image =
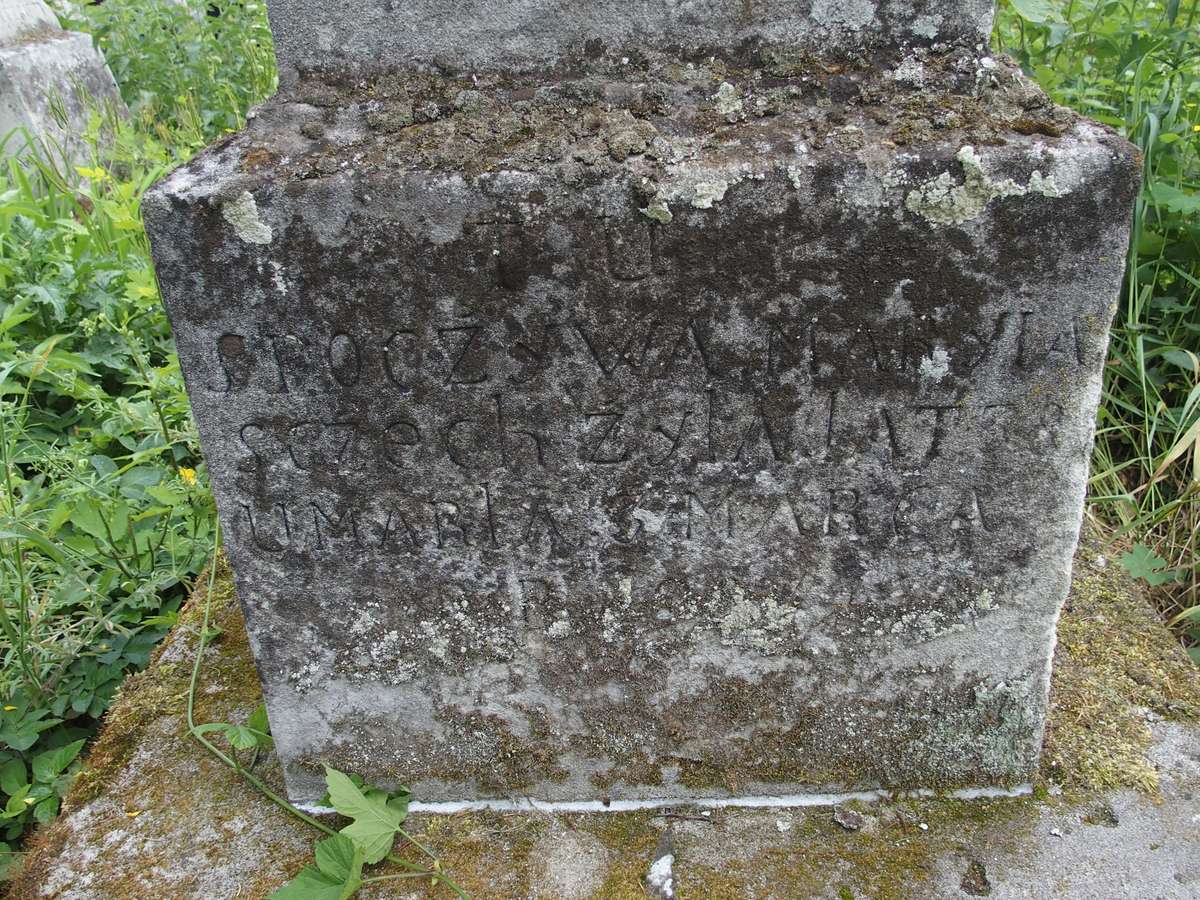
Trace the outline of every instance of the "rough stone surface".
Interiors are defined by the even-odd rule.
[[[58,20],[53,11],[41,0],[5,0],[5,4],[0,10],[0,44],[7,44],[40,32],[60,30]]]
[[[884,47],[987,43],[995,5],[991,0],[681,0],[590,0],[564,3],[557,0],[510,0],[504,3],[452,0],[270,0],[268,5],[284,82],[296,71],[330,68],[375,71],[422,65],[444,71],[526,70],[554,65],[571,65],[602,55],[638,55],[648,49],[723,53],[761,44],[857,55]]]
[[[79,138],[86,129],[89,112],[88,103],[121,105],[121,100],[115,82],[103,58],[86,34],[62,31],[53,12],[40,0],[8,0],[0,14],[0,139],[9,137],[3,152],[14,155],[26,147],[26,137],[13,129],[25,129],[32,141],[46,140],[80,159],[83,151]],[[52,113],[54,100],[61,100],[66,117],[65,128]]]
[[[146,198],[146,217],[293,799],[316,800],[321,760],[440,799],[528,794],[548,799],[723,796],[842,788],[1016,784],[1037,767],[1054,631],[1079,527],[1094,414],[1137,178],[1133,149],[1110,133],[1054,107],[1013,69],[966,49],[916,56],[892,70],[765,58],[744,66],[647,54],[635,73],[607,61],[569,78],[383,76],[351,86],[309,78],[262,109],[248,130],[179,169]]]
[[[628,900],[645,896],[643,882],[669,829],[674,887],[679,898],[964,898],[963,883],[979,890],[981,868],[995,898],[1192,898],[1200,889],[1200,727],[1200,675],[1151,609],[1135,596],[1115,565],[1102,566],[1094,548],[1080,553],[1070,598],[1060,623],[1046,758],[1056,763],[1039,778],[1037,796],[1001,801],[893,800],[853,806],[863,826],[850,832],[836,822],[834,809],[696,810],[587,815],[470,813],[451,816],[417,814],[406,824],[411,833],[434,850],[470,896],[492,900]],[[205,593],[202,587],[150,668],[124,686],[58,820],[37,834],[25,869],[8,894],[11,900],[141,900],[145,898],[264,898],[310,860],[318,833],[282,812],[186,737],[183,714]],[[222,633],[206,653],[197,700],[197,721],[245,722],[259,701],[258,682],[226,571],[217,578],[213,619]],[[1141,790],[1081,788],[1125,749],[1080,710],[1099,708],[1107,720],[1135,709],[1146,739],[1138,760],[1158,776]],[[364,898],[446,896],[407,881],[369,885]],[[259,760],[253,771],[278,790],[282,774],[274,755]],[[1143,784],[1131,765],[1111,785]],[[1083,649],[1092,640],[1109,648],[1102,656]],[[1119,622],[1124,644],[1114,645],[1111,624]],[[1150,709],[1192,720],[1165,719]],[[1124,657],[1128,645],[1143,649]]]

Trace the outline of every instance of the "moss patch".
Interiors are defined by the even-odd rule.
[[[1042,769],[1045,777],[1069,788],[1087,791],[1129,786],[1151,793],[1157,789],[1157,774],[1145,756],[1152,740],[1145,710],[1170,719],[1193,720],[1200,718],[1200,673],[1168,632],[1136,585],[1121,571],[1114,558],[1106,561],[1100,539],[1094,534],[1086,538],[1076,556],[1073,586],[1059,624]]]

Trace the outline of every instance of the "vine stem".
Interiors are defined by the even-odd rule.
[[[336,836],[338,832],[292,804],[273,790],[260,779],[240,765],[235,756],[228,755],[206,738],[195,723],[195,701],[208,635],[217,564],[217,549],[220,545],[220,523],[218,519],[214,532],[214,550],[209,567],[207,587],[201,629],[190,681],[186,704],[186,722],[190,736],[222,763],[232,769],[278,807],[328,836]],[[388,853],[385,860],[409,871],[402,875],[376,876],[364,879],[363,883],[404,878],[428,877],[452,890],[462,900],[471,899],[450,877],[440,870],[439,860],[430,850],[401,828],[397,832],[432,859],[437,867],[434,871],[426,869]]]

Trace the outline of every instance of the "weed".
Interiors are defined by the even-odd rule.
[[[243,123],[247,107],[273,89],[274,63],[262,4],[219,2],[220,22],[210,23],[206,3],[159,0],[111,0],[102,6],[58,4],[68,25],[93,31],[119,75],[132,117],[95,107],[86,134],[73,136],[72,150],[90,148],[91,158],[79,164],[65,148],[21,134],[0,137],[22,148],[21,156],[0,164],[0,706],[0,871],[29,824],[51,818],[74,767],[73,756],[52,779],[38,779],[39,760],[58,759],[92,735],[123,677],[146,664],[151,650],[171,626],[189,583],[206,561],[216,516],[169,328],[161,303],[140,214],[140,197],[151,184],[211,140]]]
[[[243,765],[237,751],[265,749],[271,745],[265,708],[259,706],[246,727],[222,723],[195,724],[195,702],[209,629],[216,569],[215,561],[210,567],[204,609],[187,699],[186,717],[189,734],[214,757],[233,770],[276,805],[328,836],[315,846],[315,865],[305,866],[292,881],[271,895],[274,900],[311,900],[319,897],[350,898],[361,886],[388,881],[418,878],[428,879],[433,887],[444,885],[463,900],[469,896],[443,870],[438,856],[403,828],[411,795],[406,787],[390,792],[368,786],[362,779],[325,766],[328,791],[320,805],[330,807],[352,822],[338,832],[289,803]],[[432,860],[428,870],[391,854],[397,835]],[[404,870],[397,874],[364,875],[364,867],[385,861]],[[205,736],[216,732],[223,735],[231,748],[227,754]],[[219,544],[219,528],[212,547],[214,562]]]

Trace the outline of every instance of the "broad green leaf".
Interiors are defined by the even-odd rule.
[[[49,517],[47,524],[47,533],[53,536],[70,517],[72,512],[72,507],[70,503],[66,501],[61,501],[54,508]]]
[[[360,852],[352,840],[339,834],[318,842],[315,849],[316,864],[323,874],[342,881],[348,880],[354,871],[356,851]],[[362,863],[361,858],[359,862],[360,868]]]
[[[305,866],[294,879],[270,895],[268,900],[342,900],[349,895],[344,894],[345,884],[324,875],[315,866]]]
[[[409,803],[411,799],[411,793],[406,786],[402,786],[392,793],[387,801],[387,805],[392,809],[400,813],[402,817],[401,822],[407,817]]]
[[[26,798],[30,791],[31,785],[25,785],[19,789],[16,793],[10,796],[6,804],[4,814],[0,818],[15,818],[24,814],[30,805],[25,802]]]
[[[271,895],[270,900],[348,900],[361,887],[364,850],[350,839],[339,835],[320,841],[315,847],[317,866],[307,866],[288,884]]]
[[[25,311],[29,304],[29,298],[20,298],[5,310],[4,317],[0,322],[0,335],[33,317],[34,313]]]
[[[7,795],[14,795],[23,787],[27,785],[29,780],[25,763],[19,758],[13,758],[4,763],[0,768],[0,789]]]
[[[40,824],[47,824],[54,819],[59,810],[60,799],[56,794],[43,799],[33,807],[33,818]]]
[[[352,823],[340,832],[364,850],[366,863],[377,863],[389,853],[393,845],[396,833],[406,816],[404,812],[387,806],[388,796],[385,791],[369,790],[364,794],[345,774],[326,766],[326,780],[332,805],[342,815],[352,819]]]
[[[246,726],[256,734],[258,746],[268,750],[274,743],[270,733],[270,727],[265,704],[260,704],[251,715]]]
[[[1035,23],[1043,23],[1060,19],[1056,5],[1050,0],[1010,0],[1011,5],[1020,16],[1028,21]]]
[[[159,485],[146,488],[146,494],[167,507],[175,507],[186,501],[187,497],[186,493],[167,487]]]
[[[1164,182],[1155,182],[1151,188],[1151,193],[1155,202],[1164,206],[1169,210],[1177,213],[1190,214],[1200,213],[1200,192],[1189,193]]]
[[[42,753],[34,757],[32,763],[34,778],[36,782],[46,783],[50,782],[67,768],[76,757],[85,744],[85,740],[81,739],[63,747]]]
[[[76,504],[70,518],[71,523],[76,527],[94,538],[107,540],[108,532],[105,527],[105,521],[104,516],[96,503],[89,499],[85,499]],[[98,459],[109,459],[106,457],[93,457],[93,460]]]
[[[60,717],[38,721],[24,721],[13,726],[0,730],[0,742],[14,750],[23,751],[27,750],[35,744],[40,733],[61,722]]]
[[[1190,374],[1200,374],[1200,358],[1194,353],[1190,351],[1179,349],[1169,349],[1162,352],[1163,357],[1167,360]]]
[[[258,737],[256,732],[244,726],[228,725],[224,730],[225,737],[233,748],[237,750],[247,750],[258,746]]]

